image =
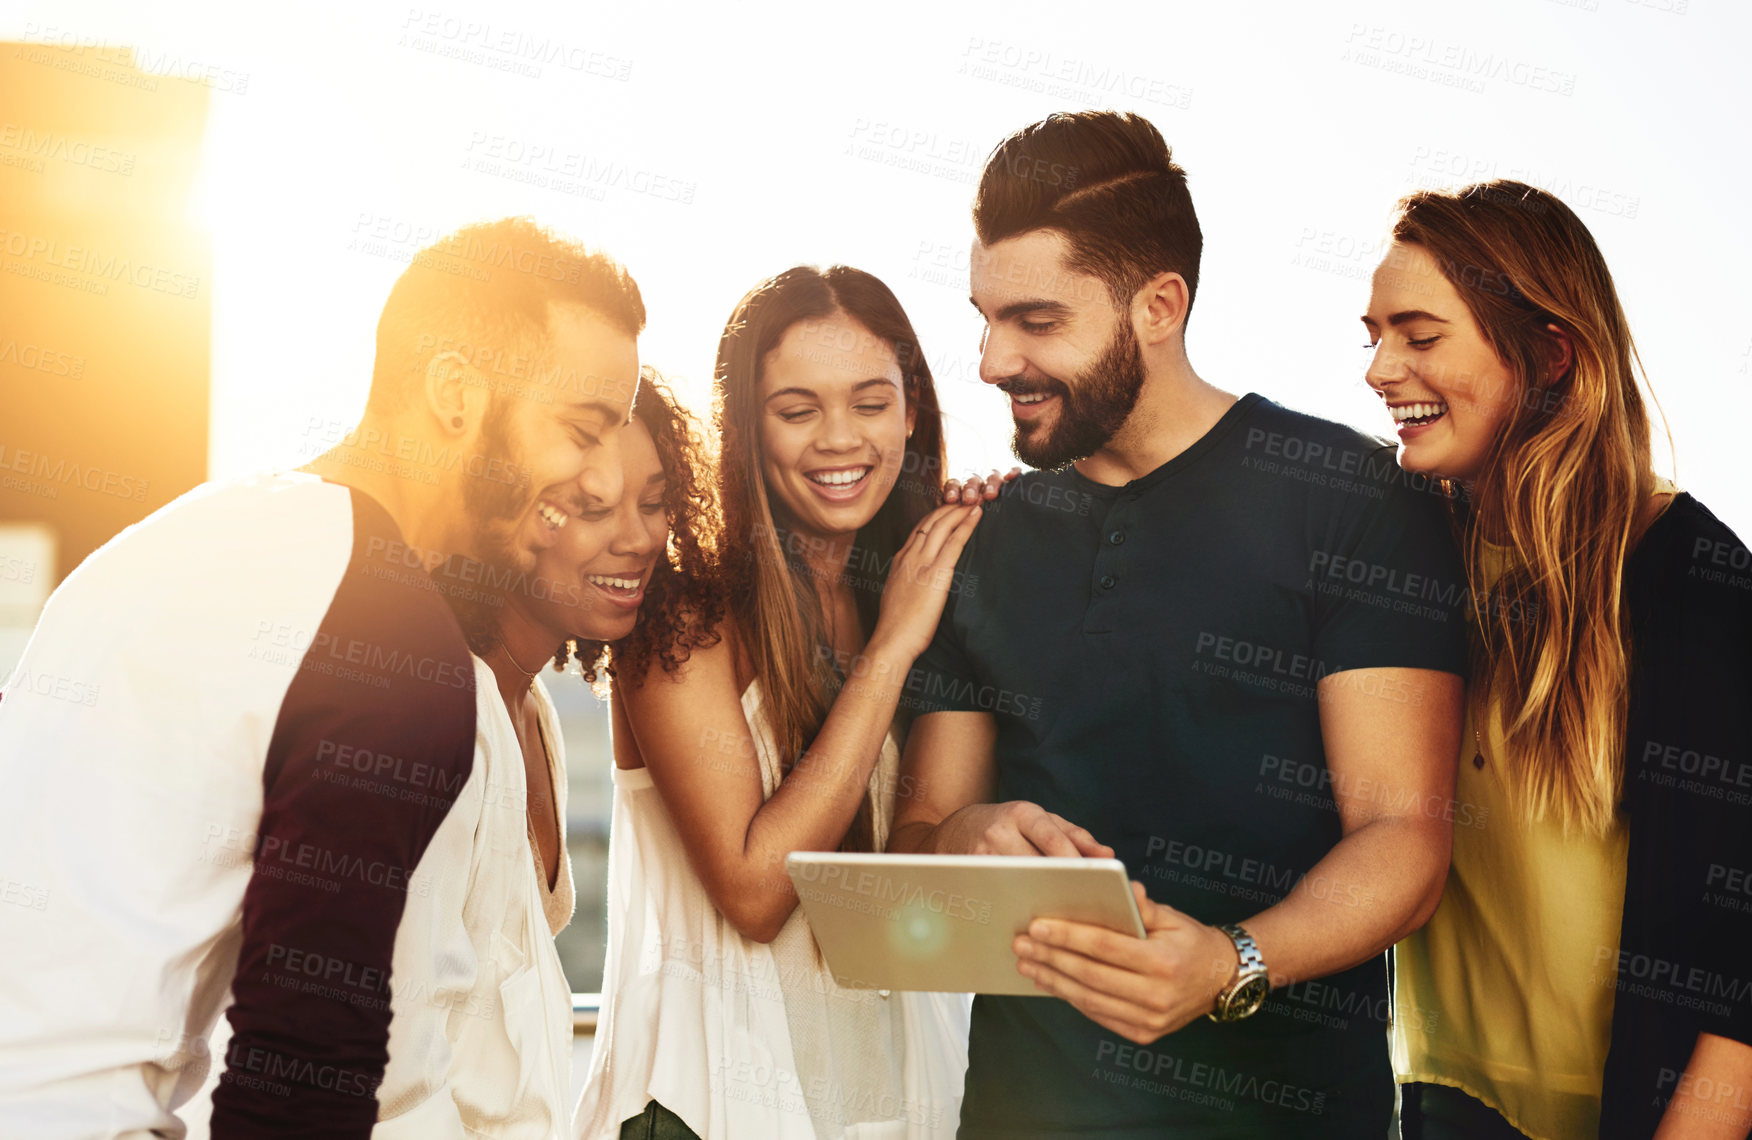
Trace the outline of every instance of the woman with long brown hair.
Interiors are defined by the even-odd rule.
[[[1395,947],[1394,1053],[1405,1137],[1745,1137],[1752,1115],[1752,921],[1727,886],[1733,868],[1752,868],[1752,583],[1715,572],[1711,553],[1746,549],[1703,505],[1654,474],[1636,350],[1609,270],[1587,227],[1554,195],[1517,182],[1501,180],[1402,198],[1365,318],[1373,352],[1366,379],[1391,410],[1407,475],[1450,499],[1464,557],[1475,657],[1457,786],[1453,856],[1443,901],[1428,926]]]
[[[956,996],[840,989],[825,966],[784,869],[786,855],[801,850],[881,851],[892,811],[907,674],[934,634],[960,553],[979,518],[978,504],[938,506],[943,468],[941,421],[930,371],[901,305],[881,281],[853,268],[794,268],[756,286],[736,307],[721,340],[715,375],[724,533],[716,642],[696,648],[678,670],[619,671],[614,707],[616,796],[604,1010],[593,1069],[574,1123],[579,1137],[911,1137],[954,1135],[965,1062],[966,1003]]]

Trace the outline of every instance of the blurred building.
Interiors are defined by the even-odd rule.
[[[209,243],[191,209],[210,92],[202,83],[139,71],[129,49],[66,43],[0,43],[0,678],[10,671],[43,597],[91,550],[207,477],[211,274]]]

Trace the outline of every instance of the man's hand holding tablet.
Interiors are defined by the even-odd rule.
[[[1222,931],[1148,898],[1141,883],[1130,883],[1148,936],[1140,940],[1099,926],[1040,918],[1013,941],[1020,971],[1043,993],[1063,998],[1095,1022],[1138,1044],[1148,1044],[1211,1012],[1219,996],[1237,976],[1239,965],[1235,944]]]
[[[1131,885],[1147,935],[1143,940],[1102,926],[1042,917],[1012,941],[1019,973],[1031,980],[1039,992],[1064,999],[1094,1021],[1138,1044],[1148,1044],[1211,1012],[1220,993],[1236,978],[1239,965],[1233,941],[1219,930],[1148,898],[1144,886],[1134,880]],[[1113,858],[1113,848],[1098,842],[1089,831],[1028,801],[1012,801],[998,804],[971,804],[948,815],[936,829],[933,850],[971,854]]]
[[[1237,946],[1225,932],[1148,898],[1144,887],[1133,880],[1130,885],[1146,935],[1142,940],[1104,926],[1045,917],[1036,919],[1012,941],[1016,969],[1039,993],[1062,998],[1097,1023],[1139,1044],[1149,1043],[1215,1010],[1219,998],[1239,977]],[[920,719],[908,749],[956,757],[958,763],[937,765],[900,800],[889,851],[1111,858],[1115,852],[1086,829],[1029,801],[987,803],[996,782],[990,756],[996,729],[989,717],[966,713],[946,713]]]

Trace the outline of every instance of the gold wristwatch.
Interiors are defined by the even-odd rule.
[[[1234,944],[1239,960],[1238,976],[1217,996],[1214,1009],[1206,1016],[1218,1023],[1234,1022],[1252,1015],[1261,1007],[1269,991],[1268,972],[1257,944],[1242,926],[1231,924],[1217,927]]]

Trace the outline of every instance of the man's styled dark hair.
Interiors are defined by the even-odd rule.
[[[1172,161],[1170,149],[1154,125],[1133,113],[1087,111],[1056,113],[1009,136],[994,149],[983,170],[972,210],[977,236],[985,246],[1034,230],[1051,229],[1063,233],[1069,243],[1071,266],[1101,279],[1122,309],[1145,283],[1162,272],[1178,272],[1187,284],[1189,310],[1196,291],[1203,237],[1186,184],[1185,171]]]
[[[367,407],[376,412],[394,413],[410,406],[423,380],[423,362],[432,355],[455,350],[478,367],[527,377],[527,364],[520,368],[511,358],[533,353],[546,332],[550,304],[583,306],[635,337],[644,329],[646,314],[639,288],[624,268],[605,254],[553,234],[527,217],[513,217],[464,227],[418,252],[391,290],[378,322],[374,370]]]

